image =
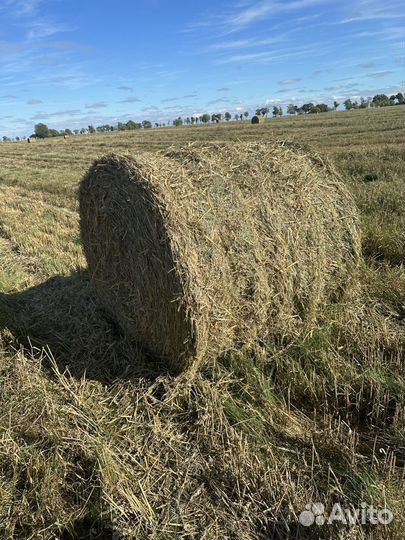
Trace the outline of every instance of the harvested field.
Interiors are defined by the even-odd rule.
[[[0,537],[20,540],[125,539],[264,539],[268,538],[398,540],[403,537],[404,409],[404,384],[403,380],[405,283],[403,222],[404,134],[404,106],[272,120],[259,125],[237,123],[72,137],[67,140],[39,140],[34,144],[0,143]],[[78,185],[94,161],[109,153],[137,155],[197,141],[268,143],[277,139],[291,139],[330,159],[356,203],[360,219],[362,258],[358,267],[356,291],[322,307],[322,316],[313,327],[287,343],[257,344],[248,351],[235,347],[199,368],[193,377],[168,375],[166,364],[155,363],[124,334],[99,305],[91,287],[79,229]],[[335,502],[356,510],[363,502],[378,508],[390,507],[395,519],[388,525],[319,526],[303,527],[298,519],[306,504],[322,502],[329,511]]]

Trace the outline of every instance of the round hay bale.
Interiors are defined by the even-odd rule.
[[[360,257],[360,247],[356,209],[351,197],[331,166],[301,148],[289,144],[209,143],[204,145],[193,144],[163,153],[130,156],[108,155],[95,162],[81,183],[80,192],[81,234],[92,280],[102,303],[127,333],[155,355],[166,360],[174,372],[178,372],[233,347],[294,337],[314,323],[322,307],[338,298],[346,287]]]
[[[251,120],[252,125],[253,124],[257,124],[264,123],[265,121],[265,117],[260,115],[254,115]]]

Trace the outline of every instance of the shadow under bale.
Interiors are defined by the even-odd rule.
[[[48,348],[61,371],[68,369],[73,377],[81,378],[84,374],[88,378],[107,383],[117,378],[143,377],[152,379],[168,370],[149,356],[134,340],[128,340],[98,304],[91,287],[87,272],[81,272],[68,276],[56,276],[39,285],[18,293],[0,295],[0,330],[8,328],[19,344],[29,348]]]

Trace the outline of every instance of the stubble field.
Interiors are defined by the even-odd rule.
[[[404,469],[404,383],[403,379],[405,270],[404,265],[404,106],[326,114],[272,120],[257,126],[244,123],[114,133],[0,145],[0,538],[77,538],[207,538],[309,538],[398,539],[403,537],[402,485]],[[165,149],[172,144],[197,140],[268,141],[285,138],[310,146],[333,162],[353,194],[360,212],[364,258],[353,291],[342,303],[327,307],[317,329],[296,342],[248,353],[232,351],[190,379],[169,377],[162,366],[152,365],[100,310],[89,284],[79,231],[77,189],[80,179],[96,157],[112,151],[118,153]],[[313,502],[323,503],[328,511],[336,501],[349,509],[361,508],[361,503],[391,510],[395,519],[388,525],[358,524],[349,527],[333,523],[305,527],[299,523],[300,512]]]

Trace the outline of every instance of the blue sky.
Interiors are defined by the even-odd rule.
[[[129,120],[169,121],[179,116],[199,115],[203,113],[252,111],[258,106],[310,101],[343,101],[346,97],[369,96],[380,92],[395,93],[404,87],[405,12],[402,0],[349,0],[95,0],[0,0],[0,136],[30,135],[35,123],[41,122],[58,129],[83,127]]]

